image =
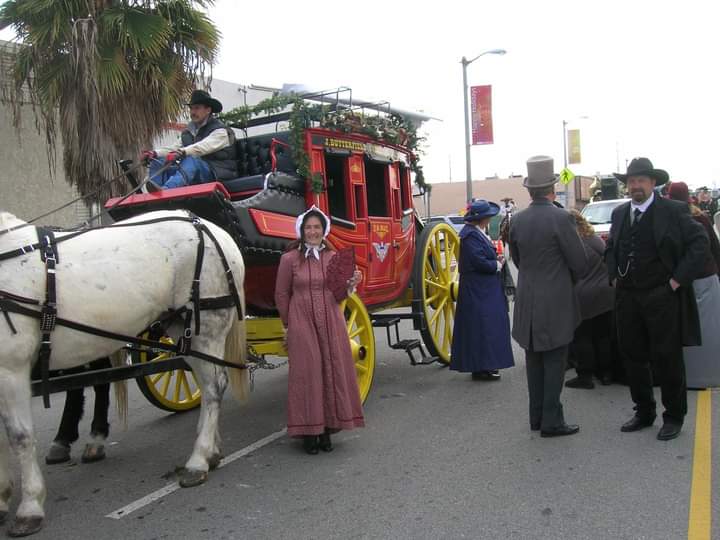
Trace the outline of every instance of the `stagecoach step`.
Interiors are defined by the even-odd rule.
[[[397,350],[405,350],[410,359],[411,365],[428,365],[437,361],[438,357],[428,356],[425,351],[420,340],[416,339],[407,339],[403,340],[400,340],[393,344],[390,344],[390,347]],[[414,353],[414,349],[418,349],[420,357],[420,360],[416,360],[416,357]]]
[[[395,326],[402,320],[398,317],[393,317],[391,318],[383,318],[377,319],[377,318],[372,321],[372,325],[375,327],[383,327],[388,328],[392,326]]]

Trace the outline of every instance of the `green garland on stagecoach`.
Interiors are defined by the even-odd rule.
[[[432,188],[425,181],[422,167],[419,163],[420,146],[424,138],[417,135],[417,128],[398,114],[380,115],[365,115],[349,110],[336,110],[335,106],[309,103],[296,94],[282,95],[277,93],[253,106],[241,106],[219,115],[222,120],[233,127],[244,130],[252,117],[276,114],[292,106],[289,118],[290,142],[299,175],[309,180],[313,193],[320,193],[323,189],[322,177],[318,174],[310,175],[310,161],[304,146],[303,131],[314,122],[325,128],[345,133],[360,133],[375,139],[402,146],[411,151],[410,167],[415,176],[415,183],[421,188],[428,191]]]

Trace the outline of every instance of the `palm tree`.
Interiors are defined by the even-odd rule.
[[[211,69],[219,47],[220,33],[204,12],[214,0],[9,0],[0,7],[0,29],[12,27],[20,43],[13,66],[14,84],[8,100],[14,105],[16,128],[20,121],[18,104],[28,97],[35,113],[36,124],[45,134],[51,174],[55,166],[55,146],[58,134],[62,140],[64,176],[84,195],[98,189],[118,174],[116,160],[138,155],[140,149],[149,147],[166,123],[177,119],[192,88],[205,81],[205,71]],[[104,189],[95,200],[101,201],[119,189],[116,183],[114,189]]]

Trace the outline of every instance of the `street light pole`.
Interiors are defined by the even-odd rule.
[[[501,49],[494,49],[485,51],[468,61],[464,55],[461,60],[463,72],[464,115],[465,127],[465,146],[466,168],[466,200],[469,204],[473,197],[471,161],[470,127],[469,116],[468,94],[467,73],[467,66],[482,56],[488,54],[505,55],[507,50]]]

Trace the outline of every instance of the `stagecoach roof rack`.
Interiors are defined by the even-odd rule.
[[[285,84],[280,88],[255,85],[250,85],[251,89],[272,93],[278,93],[282,95],[296,94],[300,97],[309,101],[315,101],[324,103],[335,104],[338,109],[347,110],[362,110],[366,109],[387,114],[397,114],[418,125],[430,120],[442,121],[441,119],[416,111],[410,111],[391,106],[390,102],[386,100],[376,102],[353,98],[351,87],[341,86],[333,89],[311,90],[304,85],[290,84]],[[288,113],[279,113],[268,117],[253,119],[248,122],[248,127],[255,125],[284,120]]]

